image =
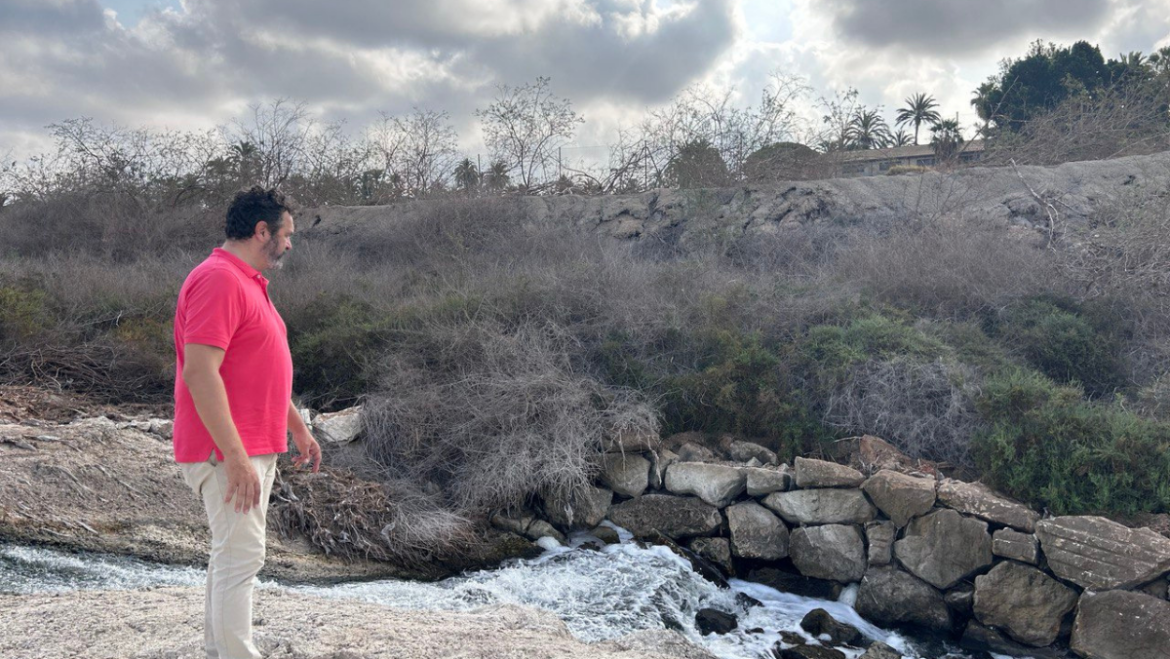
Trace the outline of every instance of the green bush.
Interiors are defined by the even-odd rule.
[[[318,298],[294,313],[286,315],[295,374],[294,388],[306,401],[325,409],[339,409],[353,404],[372,387],[375,381],[371,368],[385,342],[385,319],[380,319],[371,305],[345,296],[338,298]]]
[[[1057,514],[1170,512],[1170,424],[1143,418],[1118,405],[1084,400],[1080,387],[1057,384],[1038,372],[1016,368],[987,379],[977,405],[989,424],[989,428],[974,437],[973,446],[976,460],[988,484],[1032,504],[1042,506]]]
[[[1050,298],[1036,298],[1010,309],[993,325],[993,333],[1007,346],[1018,350],[1029,364],[1058,382],[1078,383],[1093,397],[1107,396],[1124,387],[1126,379],[1116,331],[1107,320],[1095,318],[1073,304]]]
[[[31,338],[53,326],[53,321],[47,307],[45,292],[41,289],[12,285],[0,285],[0,342],[17,342]]]

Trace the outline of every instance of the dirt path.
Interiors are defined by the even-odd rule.
[[[565,625],[551,613],[517,606],[493,606],[466,613],[400,610],[354,601],[326,599],[278,591],[262,591],[257,597],[255,637],[260,652],[269,659],[410,659],[452,658],[477,659],[716,659],[673,632],[644,632],[612,642],[591,645],[573,639]],[[203,595],[200,589],[168,588],[148,591],[91,591],[60,595],[0,596],[0,656],[12,659],[58,659],[65,656],[86,659],[201,659]]]

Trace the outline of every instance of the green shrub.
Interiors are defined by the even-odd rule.
[[[39,289],[12,285],[0,285],[0,341],[9,342],[17,342],[31,338],[53,326],[53,320],[47,308],[45,291]]]
[[[1142,512],[1170,512],[1170,424],[1140,417],[1117,404],[1085,401],[1080,387],[1057,384],[1044,375],[1026,369],[1013,369],[986,380],[978,405],[991,427],[975,436],[973,445],[976,461],[990,485],[1037,506],[1043,506],[1057,514],[1109,513],[1126,515]]]
[[[1094,318],[1075,305],[1050,298],[1036,298],[1010,309],[994,324],[993,333],[1007,346],[1018,350],[1030,365],[1059,382],[1079,383],[1093,398],[1108,395],[1125,386],[1124,364],[1120,356],[1120,344],[1115,331],[1107,321]]]
[[[325,409],[339,409],[353,404],[373,387],[374,381],[370,366],[376,361],[385,342],[384,320],[379,320],[373,306],[344,296],[339,298],[318,298],[294,313],[286,315],[295,374],[294,389],[308,402]]]

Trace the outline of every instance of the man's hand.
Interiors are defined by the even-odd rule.
[[[245,455],[241,457],[229,458],[225,460],[225,466],[227,477],[227,494],[223,503],[230,503],[235,497],[235,512],[247,514],[251,508],[260,506],[261,486],[258,474],[250,459]]]
[[[311,473],[318,473],[322,459],[322,452],[320,446],[310,432],[307,429],[302,431],[294,431],[292,435],[299,454],[293,458],[293,466],[312,465]]]

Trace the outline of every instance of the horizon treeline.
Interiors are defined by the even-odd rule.
[[[490,154],[487,160],[462,152],[448,112],[421,107],[401,116],[384,115],[359,131],[348,130],[343,122],[319,122],[304,103],[281,99],[251,106],[249,116],[208,131],[156,130],[105,125],[83,116],[47,126],[54,148],[47,153],[0,163],[0,204],[45,200],[59,194],[118,194],[147,205],[216,205],[247,184],[280,186],[304,204],[368,205],[446,194],[554,193],[609,194],[668,187],[715,187],[779,179],[823,178],[836,174],[834,153],[918,144],[926,132],[940,167],[955,166],[965,138],[964,129],[928,92],[913,93],[897,111],[891,128],[882,106],[866,106],[852,88],[814,101],[823,113],[818,123],[805,120],[796,109],[814,93],[799,77],[774,73],[756,104],[737,105],[734,91],[689,87],[666,105],[650,110],[638,126],[618,132],[605,159],[592,162],[565,156],[565,149],[584,120],[544,77],[519,86],[500,85],[492,102],[474,113]],[[972,104],[982,121],[974,133],[988,141],[987,161],[1042,164],[1154,152],[1170,146],[1170,47],[1147,56],[1135,52],[1106,60],[1097,47],[1082,41],[1066,47],[1036,42],[1023,58],[1004,60],[998,73],[973,92]]]

